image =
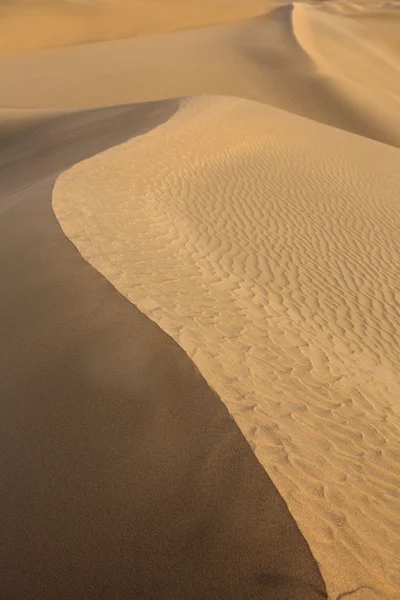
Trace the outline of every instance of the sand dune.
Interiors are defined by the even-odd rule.
[[[74,163],[157,126],[176,111],[176,102],[109,108],[41,118],[40,123],[20,122],[14,112],[14,127],[9,126],[7,148],[11,159],[8,163],[0,150],[0,278],[4,285],[0,296],[1,332],[0,358],[1,404],[0,439],[0,566],[0,595],[1,599],[60,600],[80,599],[207,600],[229,600],[247,597],[262,600],[271,595],[277,600],[319,600],[326,597],[325,586],[316,563],[288,508],[227,410],[181,348],[154,323],[118,293],[104,277],[86,263],[62,231],[52,211],[52,189],[58,173]]]
[[[221,397],[283,497],[317,560],[332,600],[350,596],[362,600],[397,599],[400,588],[397,559],[400,553],[399,504],[400,283],[399,191],[400,187],[400,60],[396,26],[400,12],[395,2],[368,3],[337,1],[290,4],[240,22],[153,36],[56,49],[0,59],[0,118],[3,140],[19,137],[23,147],[26,127],[43,129],[39,119],[72,117],[79,109],[179,98],[179,111],[155,130],[77,165],[59,177],[53,192],[53,209],[63,229],[85,259],[133,303],[179,343]],[[84,116],[94,128],[100,110]],[[94,41],[87,31],[78,40]]]
[[[371,64],[371,57],[357,41],[351,46],[339,27],[331,31],[329,50],[336,65],[328,74],[320,69],[314,37],[310,43],[315,10],[288,5],[280,7],[266,15],[238,23],[145,38],[132,39],[4,58],[0,62],[0,77],[3,85],[0,91],[0,107],[13,107],[66,109],[138,102],[204,94],[232,95],[260,101],[297,114],[400,147],[400,109],[398,78],[393,76],[393,66],[383,70],[379,61]],[[342,74],[342,62],[337,58],[334,43],[335,36],[358,57],[356,69],[363,73],[362,84],[355,89]],[[375,102],[369,99],[375,97],[374,76],[378,71],[382,94]]]
[[[320,73],[334,82],[347,98],[358,105],[368,120],[376,119],[389,130],[392,122],[398,125],[400,110],[400,65],[399,56],[383,51],[370,36],[370,28],[338,15],[303,4],[297,4],[294,13],[294,27],[298,41],[315,62]],[[396,26],[400,28],[400,18]]]
[[[35,50],[117,39],[140,35],[146,35],[221,22],[233,21],[264,13],[270,7],[275,7],[280,0],[231,0],[227,2],[223,0],[44,0],[6,0],[0,7],[0,56],[22,53]]]
[[[396,461],[399,444],[400,241],[399,228],[400,151],[260,104],[237,99],[205,97],[184,102],[175,117],[146,136],[76,166],[58,179],[53,195],[53,207],[65,233],[75,244],[83,256],[127,297],[179,342],[222,398],[283,495],[318,560],[332,599],[347,590],[360,588],[359,598],[397,598],[400,583],[396,564],[400,548],[398,527],[400,473]]]

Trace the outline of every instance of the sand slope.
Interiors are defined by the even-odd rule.
[[[296,4],[293,16],[294,29],[299,42],[314,61],[320,74],[334,81],[348,101],[358,105],[367,118],[379,120],[389,128],[391,123],[397,124],[400,112],[400,62],[398,53],[383,50],[379,45],[379,39],[371,38],[371,31],[375,27],[367,27],[362,23],[346,18],[337,13],[341,2],[326,6],[336,8],[336,12],[326,10],[322,11],[312,5]],[[400,28],[400,18],[397,18],[397,27]]]
[[[156,36],[59,49],[0,59],[0,107],[51,108],[92,107],[205,94],[217,94],[239,96],[263,102],[291,112],[393,145],[400,146],[400,109],[398,72],[393,65],[384,63],[372,53],[376,60],[371,63],[371,52],[366,51],[362,34],[353,40],[340,21],[340,27],[315,24],[317,10],[297,5],[280,7],[263,16],[233,24]],[[320,67],[320,43],[326,36],[330,61],[327,70]],[[356,64],[347,71],[342,71],[347,53]],[[354,70],[363,77],[357,84],[347,81],[354,78]],[[380,87],[380,95],[375,94],[377,80]],[[351,29],[352,21],[346,21],[346,27]],[[343,47],[343,52],[337,53],[336,46]]]
[[[49,0],[3,0],[0,9],[0,55],[17,54],[42,49],[145,35],[245,18],[264,13],[270,6],[275,7],[279,0],[231,0],[227,2],[223,0]]]
[[[78,165],[58,179],[53,196],[54,210],[64,230],[85,258],[133,302],[181,344],[225,402],[284,497],[317,558],[332,598],[359,587],[357,598],[396,598],[400,588],[396,561],[399,551],[399,419],[400,253],[399,222],[400,154],[398,150],[246,100],[205,97],[186,101],[173,119],[145,136]]]
[[[332,599],[350,596],[359,600],[398,598],[400,587],[396,559],[399,554],[399,320],[400,278],[399,213],[400,133],[398,11],[396,3],[338,2],[290,4],[240,22],[143,38],[89,44],[0,58],[0,159],[8,178],[16,160],[26,160],[29,178],[36,175],[35,151],[42,166],[52,161],[55,130],[64,146],[79,132],[95,137],[103,126],[101,109],[80,115],[79,109],[186,97],[173,119],[150,133],[78,165],[57,180],[53,200],[57,219],[83,256],[119,290],[179,342],[221,396],[288,505],[320,565]],[[198,3],[190,17],[177,2],[159,13],[144,12],[139,31],[128,17],[124,3],[49,3],[39,16],[35,2],[2,6],[0,53],[11,54],[33,48],[72,44],[226,20],[226,3]],[[257,0],[236,4],[238,17],[259,14]],[[129,106],[122,106],[118,127],[130,131]],[[2,208],[14,208],[20,196],[13,194]],[[160,23],[151,22],[150,13],[160,16]],[[36,134],[45,146],[36,148]]]
[[[260,600],[272,595],[277,600],[320,600],[326,596],[324,583],[310,549],[280,495],[223,404],[179,346],[154,323],[113,288],[79,253],[62,231],[52,211],[52,189],[57,175],[72,164],[162,123],[176,111],[176,102],[168,102],[41,116],[35,124],[32,117],[14,110],[7,134],[7,157],[0,146],[0,278],[4,284],[0,298],[0,376],[1,386],[0,455],[0,567],[0,598],[10,600],[133,599],[154,600],[229,600],[249,597]]]

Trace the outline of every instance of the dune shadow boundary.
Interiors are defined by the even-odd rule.
[[[0,273],[6,286],[0,297],[1,329],[0,367],[2,406],[0,456],[2,534],[0,596],[8,600],[26,598],[34,600],[81,598],[202,599],[240,599],[309,600],[327,598],[324,582],[309,548],[286,505],[224,405],[180,347],[154,323],[114,289],[112,285],[83,259],[73,244],[64,235],[52,210],[52,190],[57,176],[73,164],[133,136],[140,135],[168,119],[177,110],[178,100],[86,111],[40,120],[40,125],[7,132],[8,150],[0,165]]]

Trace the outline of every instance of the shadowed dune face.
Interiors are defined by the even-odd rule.
[[[10,161],[0,157],[0,250],[7,259],[0,262],[0,274],[8,288],[0,296],[1,327],[0,370],[2,389],[0,451],[1,506],[0,597],[10,599],[128,598],[159,599],[235,599],[318,600],[326,597],[325,587],[309,549],[292,516],[223,404],[178,345],[121,295],[83,259],[62,232],[50,207],[55,176],[71,164],[157,124],[175,112],[174,101],[160,105],[115,108],[61,116],[17,127],[17,115],[6,133]]]

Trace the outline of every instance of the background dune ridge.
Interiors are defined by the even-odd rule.
[[[140,35],[147,35],[186,28],[203,26],[215,23],[233,21],[261,14],[278,4],[280,0],[232,0],[228,2],[219,0],[131,0],[5,0],[0,7],[0,56],[16,54],[55,47],[97,42]]]
[[[384,63],[374,51],[367,52],[363,36],[366,32],[353,36],[354,22],[311,7],[288,4],[258,17],[237,23],[144,38],[140,38],[65,48],[0,59],[0,106],[12,108],[52,108],[65,109],[123,104],[205,94],[232,95],[260,101],[296,114],[400,147],[400,120],[399,79],[394,67]],[[321,59],[321,38],[327,46]],[[332,19],[339,19],[339,27],[329,24]],[[346,55],[351,56],[350,67],[346,63]],[[376,94],[377,80],[381,91]]]
[[[312,5],[295,3],[293,14],[293,24],[296,38],[302,47],[315,63],[319,73],[335,83],[345,98],[363,112],[367,120],[380,122],[382,127],[388,129],[397,125],[400,112],[400,68],[399,55],[380,48],[377,39],[371,39],[371,28],[366,27],[364,23],[347,18],[337,13],[337,3],[332,3],[336,11],[321,10]],[[400,19],[397,19],[397,27],[400,28]]]
[[[202,97],[183,101],[180,110],[170,121],[142,137],[79,164],[60,177],[53,192],[53,207],[64,231],[89,262],[184,348],[226,404],[289,506],[321,568],[331,599],[354,589],[353,597],[362,599],[397,598],[400,585],[396,561],[400,551],[398,528],[400,474],[398,470],[400,380],[397,367],[400,362],[400,247],[398,202],[400,153],[396,149],[253,102],[230,98]]]

